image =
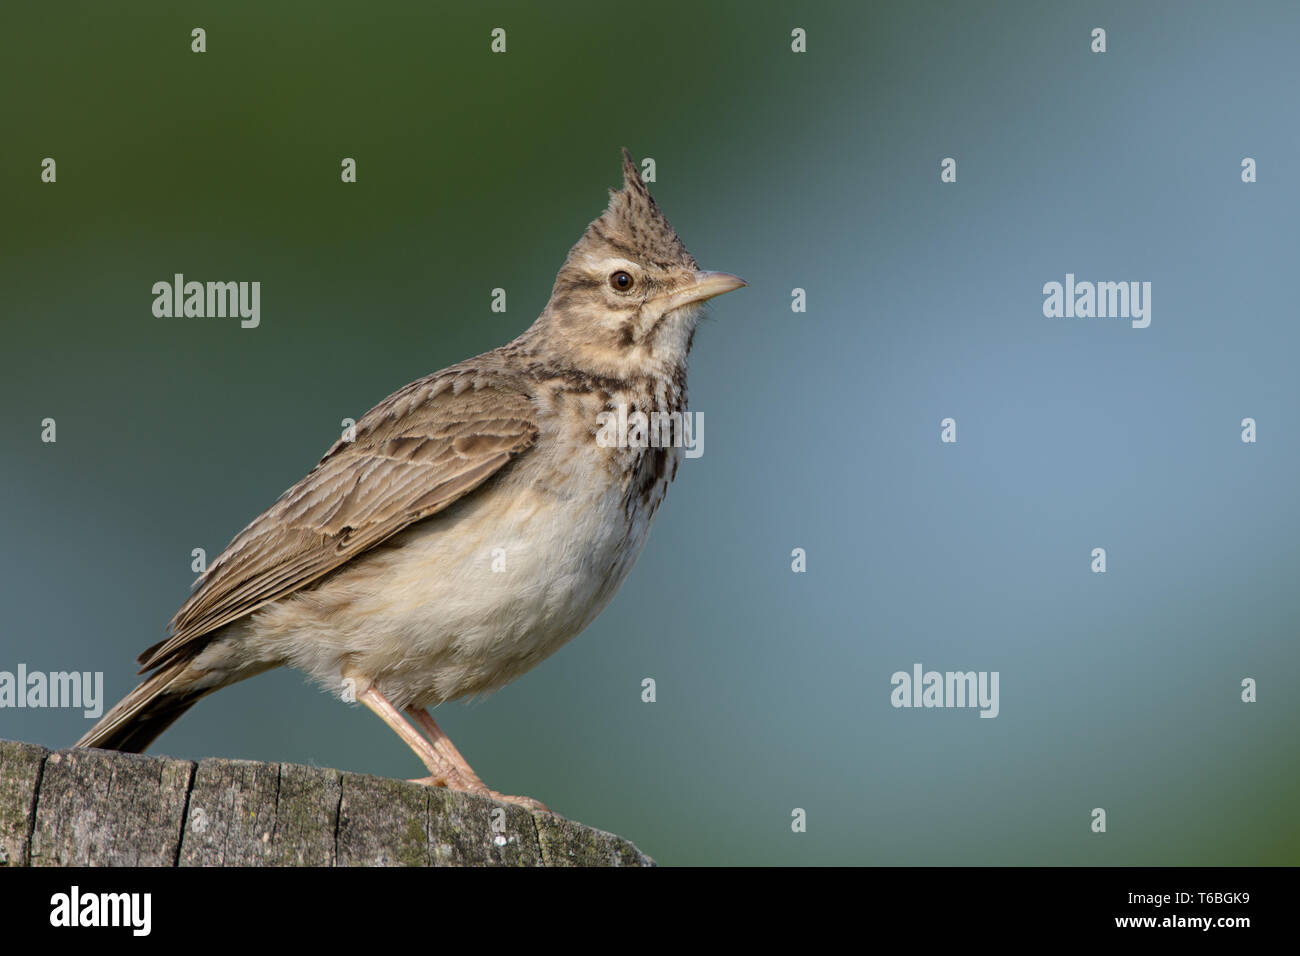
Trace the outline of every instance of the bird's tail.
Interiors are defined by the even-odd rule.
[[[217,687],[194,688],[193,672],[187,673],[191,658],[184,656],[164,665],[148,677],[103,716],[74,746],[106,749],[132,753],[141,753],[192,705]]]

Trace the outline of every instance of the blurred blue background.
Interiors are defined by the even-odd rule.
[[[341,427],[407,381],[512,339],[541,311],[563,256],[619,180],[619,146],[657,161],[656,198],[702,266],[745,275],[751,288],[718,300],[695,342],[690,405],[706,419],[704,457],[685,461],[640,562],[604,616],[556,656],[486,701],[442,706],[435,716],[489,784],[629,838],[664,864],[1246,864],[1299,862],[1297,444],[1296,216],[1300,144],[1293,113],[1300,12],[1294,4],[662,3],[643,8],[593,3],[440,5],[235,3],[9,5],[0,16],[3,101],[0,404],[0,586],[6,612],[0,669],[104,671],[109,705],[135,685],[134,661],[188,594],[192,548],[212,556],[314,463]],[[157,742],[156,753],[303,762],[403,778],[424,772],[404,745],[365,709],[345,706],[282,670],[207,698]],[[928,669],[1001,672],[1001,715],[890,707],[890,675],[918,661]],[[244,331],[234,319],[155,319],[150,286],[179,272],[198,280],[260,280],[262,326]],[[1078,279],[1152,282],[1152,322],[1044,318],[1042,284]],[[0,736],[66,747],[90,726],[75,710],[1,710]],[[357,158],[358,183],[338,181],[343,156]],[[491,28],[507,29],[507,54],[489,53]],[[1259,702],[1240,702],[1242,678],[1259,680]],[[1092,548],[1107,548],[1108,573],[1090,573]],[[1259,443],[1240,442],[1242,418],[1258,421]],[[1107,29],[1107,53],[1089,52],[1092,28]],[[957,183],[939,182],[942,158],[957,159]],[[952,416],[959,442],[941,444],[939,421]],[[496,286],[508,289],[509,312],[489,311]],[[193,27],[207,30],[207,53],[189,52]],[[1245,156],[1258,160],[1259,182],[1240,182]],[[39,441],[43,418],[57,419],[57,444]],[[1107,809],[1107,833],[1090,832],[1092,808]],[[39,181],[45,156],[57,159],[57,184]],[[807,549],[807,573],[791,573],[791,549]],[[807,30],[807,53],[790,52],[792,28]],[[807,289],[807,313],[790,311],[794,287]],[[641,702],[642,678],[657,681],[657,703]],[[792,809],[807,810],[807,833],[791,832]]]

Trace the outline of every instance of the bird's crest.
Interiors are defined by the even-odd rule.
[[[666,268],[683,267],[697,269],[697,264],[653,199],[630,152],[625,148],[623,152],[623,188],[618,190],[611,189],[609,205],[601,217],[590,223],[583,240],[607,244],[617,254],[635,261]]]

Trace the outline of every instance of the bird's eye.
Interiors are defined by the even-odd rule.
[[[626,271],[619,270],[611,274],[609,280],[611,287],[617,291],[624,292],[628,291],[633,287],[634,283],[633,277]]]

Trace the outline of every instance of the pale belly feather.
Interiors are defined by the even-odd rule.
[[[639,556],[668,480],[658,482],[648,495],[626,495],[627,481],[615,482],[593,453],[591,461],[537,462],[407,530],[312,587],[261,609],[210,646],[199,665],[224,672],[285,664],[307,672],[327,690],[339,694],[349,676],[373,679],[394,706],[431,706],[446,700],[492,691],[526,672],[583,630],[607,605]],[[536,480],[546,467],[546,481]],[[258,640],[242,639],[254,631]],[[256,647],[256,661],[246,655]]]

